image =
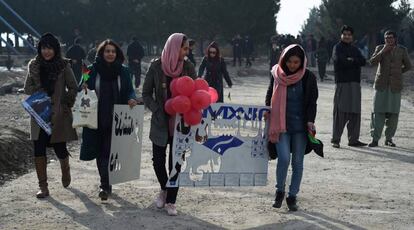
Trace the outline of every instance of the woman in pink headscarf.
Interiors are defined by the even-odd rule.
[[[272,76],[266,98],[266,105],[271,106],[269,134],[269,139],[272,143],[276,143],[275,147],[278,155],[276,175],[276,197],[273,207],[280,208],[285,196],[285,186],[288,169],[290,161],[290,156],[292,153],[292,177],[289,189],[289,194],[286,199],[289,210],[293,211],[297,211],[296,196],[298,194],[303,172],[303,163],[305,151],[307,143],[307,135],[308,131],[315,131],[314,121],[315,122],[318,93],[316,78],[312,72],[306,69],[306,56],[304,50],[300,45],[295,44],[287,47],[282,53],[278,63],[271,70]]]
[[[187,37],[181,33],[175,33],[170,36],[166,42],[160,58],[154,59],[151,63],[144,82],[142,95],[145,105],[152,111],[150,134],[150,139],[153,143],[153,166],[158,180],[160,184],[161,189],[155,200],[157,208],[165,208],[169,215],[175,216],[177,213],[175,204],[178,191],[178,187],[174,188],[167,188],[168,174],[165,166],[166,160],[166,152],[168,144],[169,146],[169,173],[173,167],[179,171],[181,167],[172,165],[172,152],[173,130],[171,128],[175,118],[168,115],[164,109],[164,104],[171,96],[169,85],[173,79],[183,76],[189,76],[196,79],[195,69],[192,63],[184,58],[188,53],[189,49],[189,43]]]

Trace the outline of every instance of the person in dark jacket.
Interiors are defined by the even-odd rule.
[[[128,46],[127,50],[128,62],[129,69],[131,74],[131,78],[134,77],[135,81],[134,81],[136,89],[137,87],[138,89],[141,83],[141,60],[144,56],[144,50],[142,46],[138,40],[137,37],[133,37],[131,42]]]
[[[270,71],[273,67],[273,66],[277,64],[280,57],[281,51],[280,46],[279,48],[278,41],[276,39],[272,39],[271,42],[271,48],[269,54],[269,69]]]
[[[195,47],[195,40],[189,39],[189,51],[187,57],[190,62],[193,63],[194,67],[196,66],[196,62],[194,56],[193,51]]]
[[[69,161],[69,153],[67,149],[67,142],[77,140],[76,130],[72,128],[72,114],[71,107],[73,107],[77,93],[77,83],[69,63],[69,60],[62,58],[60,44],[57,38],[50,33],[46,33],[41,37],[37,47],[37,56],[29,62],[28,69],[28,73],[24,87],[25,93],[31,95],[37,92],[42,91],[47,92],[51,99],[52,107],[51,124],[52,122],[52,132],[49,136],[31,117],[31,138],[34,142],[34,154],[35,166],[40,189],[35,196],[38,198],[44,198],[49,196],[46,165],[47,165],[46,150],[47,147],[53,147],[61,166],[62,176],[61,180],[64,187],[68,187],[71,181]]]
[[[313,35],[314,34],[309,34],[307,39],[304,41],[306,46],[305,47],[306,51],[310,66],[313,67],[315,67],[316,64],[315,59],[315,54],[317,47],[317,42]]]
[[[109,183],[108,165],[110,155],[112,131],[112,124],[114,108],[114,104],[127,104],[132,107],[138,104],[127,67],[123,66],[124,56],[120,47],[113,41],[109,39],[102,42],[98,47],[96,61],[87,68],[91,71],[87,80],[82,79],[82,88],[85,90],[95,90],[98,97],[98,129],[95,130],[84,127],[82,135],[81,156],[81,160],[92,160],[96,158],[97,165],[100,177],[100,186],[99,197],[103,200],[107,200],[112,191],[112,187]]]
[[[331,142],[334,148],[340,148],[340,141],[345,125],[347,125],[348,133],[348,146],[359,147],[368,145],[359,140],[360,133],[361,111],[361,88],[360,84],[361,76],[361,66],[365,65],[366,61],[357,47],[352,44],[353,38],[353,30],[350,26],[344,25],[341,30],[341,41],[334,46],[333,51],[332,58],[334,65],[335,83],[336,85],[334,99],[333,122],[333,132]]]
[[[236,60],[238,60],[239,66],[241,66],[242,58],[243,41],[241,38],[240,34],[238,34],[232,39],[233,55],[233,66],[236,66]]]
[[[278,156],[276,175],[276,195],[273,207],[280,208],[285,196],[285,186],[290,160],[290,154],[292,154],[292,177],[289,189],[289,194],[286,200],[289,210],[293,211],[297,211],[298,207],[296,199],[301,183],[303,171],[303,164],[307,141],[307,134],[309,130],[315,132],[315,120],[317,107],[318,89],[315,75],[306,68],[307,61],[303,48],[297,44],[292,44],[285,48],[282,53],[278,63],[271,70],[273,77],[270,82],[265,101],[266,105],[271,106],[271,112],[265,116],[270,120],[269,130],[268,133],[270,142],[275,143]]]
[[[230,89],[232,86],[232,82],[226,67],[225,59],[220,56],[220,51],[218,46],[216,42],[213,42],[208,46],[206,54],[203,58],[199,68],[198,75],[199,77],[203,77],[208,83],[212,87],[216,89],[218,93],[218,98],[217,102],[223,102],[223,77]]]
[[[74,41],[74,45],[71,46],[66,53],[66,57],[70,59],[71,59],[71,63],[73,71],[74,71],[75,77],[78,83],[80,82],[82,74],[82,67],[83,61],[86,57],[86,53],[84,49],[80,45],[81,39],[77,37]]]
[[[252,65],[251,61],[251,57],[254,51],[254,46],[253,42],[250,38],[249,36],[245,36],[244,45],[243,53],[244,53],[246,60],[246,67],[250,67]]]
[[[316,55],[318,67],[319,76],[321,81],[323,81],[326,75],[326,67],[328,60],[329,56],[326,42],[324,37],[322,37],[318,43],[318,47],[316,53]]]
[[[164,108],[165,102],[171,97],[170,84],[173,79],[183,76],[188,76],[194,79],[196,78],[195,70],[193,64],[184,58],[188,53],[189,45],[187,37],[181,33],[175,33],[170,36],[166,42],[160,58],[154,59],[151,63],[144,82],[142,95],[146,106],[152,113],[151,119],[150,136],[153,146],[153,164],[154,170],[161,188],[155,200],[156,208],[165,208],[168,214],[172,216],[177,215],[176,205],[176,200],[178,192],[178,187],[167,187],[168,177],[167,171],[165,166],[167,146],[169,145],[169,173],[171,173],[173,166],[172,158],[173,158],[172,146],[173,140],[175,116],[171,116],[167,114]],[[175,165],[175,169],[179,172],[182,167]]]

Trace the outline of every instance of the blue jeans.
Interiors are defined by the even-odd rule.
[[[288,169],[290,161],[290,153],[292,153],[292,174],[291,183],[289,189],[289,196],[296,196],[299,191],[300,186],[303,172],[303,167],[304,155],[306,147],[307,141],[306,132],[302,132],[298,133],[281,133],[279,141],[276,145],[276,148],[278,155],[277,167],[276,172],[276,187],[278,192],[285,192],[285,186]]]

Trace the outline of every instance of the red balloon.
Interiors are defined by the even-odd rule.
[[[184,113],[184,119],[185,123],[192,126],[200,124],[202,118],[202,114],[200,110],[196,110],[192,109],[186,113]]]
[[[191,102],[192,108],[198,110],[207,108],[210,104],[211,102],[211,98],[210,94],[206,91],[202,90],[196,90],[192,95],[190,99],[191,99]]]
[[[195,85],[195,89],[198,90],[203,90],[208,91],[209,89],[209,85],[206,80],[205,80],[201,78],[196,78],[198,79],[194,80]]]
[[[164,108],[166,112],[170,115],[175,115],[176,113],[176,112],[173,107],[172,105],[173,99],[168,99],[165,103]]]
[[[189,97],[191,96],[195,88],[194,82],[192,78],[187,76],[183,76],[178,79],[176,85],[177,92],[181,95]]]
[[[211,103],[216,103],[218,99],[218,94],[216,90],[217,89],[212,88],[214,87],[209,87],[209,91],[208,92],[210,95],[211,99]]]
[[[170,83],[170,87],[169,85],[170,88],[171,96],[174,97],[180,94],[178,93],[177,88],[177,84],[178,78],[174,78]]]
[[[190,99],[186,96],[179,95],[174,98],[173,99],[172,104],[172,108],[178,113],[184,113],[188,112],[191,108],[191,103]]]

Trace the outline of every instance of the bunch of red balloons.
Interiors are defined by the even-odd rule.
[[[179,114],[183,114],[184,120],[188,125],[196,125],[200,123],[202,118],[202,110],[208,108],[210,104],[215,103],[218,99],[218,94],[216,90],[208,85],[208,84],[204,79],[200,78],[193,80],[191,77],[185,76],[176,78],[170,83],[170,89],[172,96],[171,98],[167,100],[164,106],[166,112],[171,115]]]

